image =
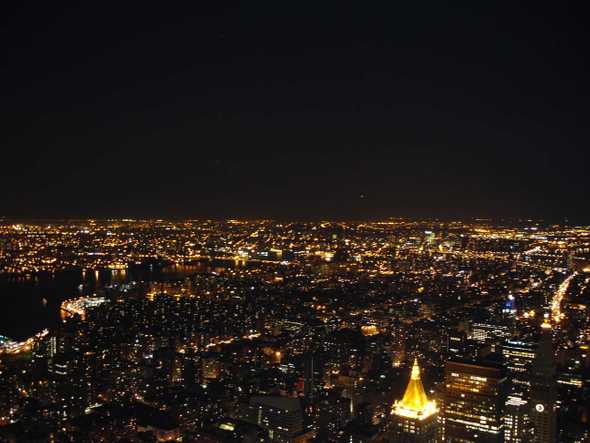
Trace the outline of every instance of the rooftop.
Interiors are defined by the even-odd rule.
[[[393,406],[391,414],[412,418],[423,419],[437,412],[436,403],[433,401],[429,401],[422,385],[420,374],[420,369],[416,358],[413,365],[409,382],[403,397],[401,401],[396,401]]]

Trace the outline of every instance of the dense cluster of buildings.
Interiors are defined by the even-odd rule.
[[[82,221],[48,224],[3,223],[0,227],[0,264],[3,273],[58,272],[62,269],[128,268],[146,261],[155,266],[208,263],[181,277],[126,278],[61,303],[63,323],[16,352],[0,352],[0,440],[68,441],[345,442],[590,442],[590,320],[587,309],[590,298],[590,228],[545,225],[529,221],[507,224],[394,220],[365,223],[294,223],[223,221]]]

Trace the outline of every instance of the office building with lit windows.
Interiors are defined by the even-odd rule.
[[[504,421],[504,443],[525,443],[530,440],[529,413],[529,402],[517,396],[508,396],[505,404]]]
[[[252,396],[248,404],[242,405],[239,412],[240,418],[247,422],[255,424],[268,431],[269,439],[275,442],[282,443],[302,443],[312,438],[313,434],[309,431],[304,430],[304,414],[302,409],[300,399],[276,396]]]
[[[445,386],[442,403],[442,437],[445,442],[459,442],[463,443],[472,442],[498,443],[503,441],[504,435],[503,413],[505,400],[506,379],[502,367],[494,364],[472,362],[468,361],[447,361],[445,368]]]
[[[493,340],[501,340],[510,336],[510,332],[508,326],[491,323],[472,323],[471,338],[475,341],[482,343],[486,343]]]
[[[521,339],[510,339],[503,342],[502,349],[502,354],[504,363],[511,386],[510,389],[512,395],[515,395],[523,399],[527,397],[530,389],[530,382],[529,371],[536,354],[537,343],[532,342]]]

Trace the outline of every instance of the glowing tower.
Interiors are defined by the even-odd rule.
[[[438,410],[435,402],[428,400],[421,381],[420,369],[416,358],[413,365],[410,379],[403,397],[401,401],[396,401],[393,406],[391,412],[392,422],[389,431],[390,441],[394,442],[415,443],[434,443],[437,439],[438,417]]]
[[[547,319],[541,326],[542,333],[535,359],[530,370],[531,386],[531,404],[530,417],[534,433],[531,441],[538,443],[552,443],[557,441],[556,414],[557,391],[555,379],[556,368],[555,367],[555,357],[552,342],[552,329],[550,324]]]

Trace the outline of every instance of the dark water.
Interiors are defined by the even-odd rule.
[[[144,265],[133,267],[126,271],[114,271],[108,270],[94,271],[90,270],[86,271],[76,270],[59,272],[54,274],[42,273],[29,278],[9,276],[0,277],[0,334],[18,340],[26,338],[45,328],[51,328],[60,323],[59,309],[62,302],[67,299],[90,294],[113,283],[126,283],[132,281],[161,281],[181,279],[193,274],[210,270],[214,267],[227,266],[227,264],[212,264],[207,262],[188,265],[181,265],[162,268],[154,266]]]

